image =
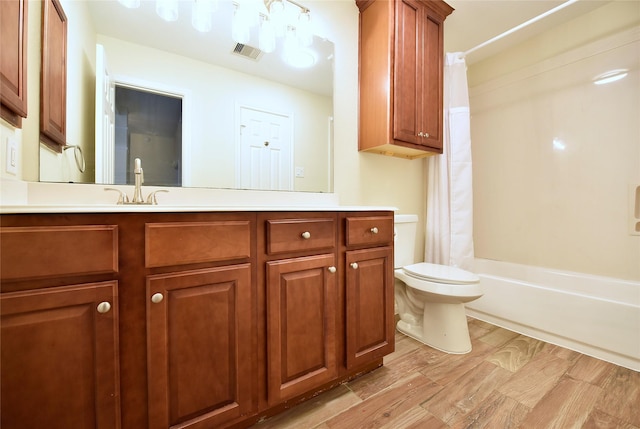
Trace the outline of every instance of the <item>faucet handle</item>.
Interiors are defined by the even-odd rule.
[[[121,205],[122,204],[129,203],[129,199],[127,195],[123,192],[118,189],[114,188],[104,188],[105,191],[114,191],[119,193],[117,204]]]
[[[146,203],[148,204],[157,205],[158,203],[156,196],[156,194],[160,192],[164,192],[168,193],[170,191],[166,190],[157,190],[152,192],[148,195]]]

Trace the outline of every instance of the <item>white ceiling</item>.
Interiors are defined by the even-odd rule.
[[[455,10],[447,19],[445,23],[445,52],[464,52],[561,4],[566,0],[446,0]],[[540,20],[470,54],[466,58],[468,64],[482,60],[504,49],[522,42],[536,35],[562,23],[570,20],[604,5],[610,1],[590,0],[580,0]]]

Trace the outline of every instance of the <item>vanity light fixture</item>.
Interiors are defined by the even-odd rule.
[[[597,76],[593,79],[593,83],[597,85],[601,85],[617,81],[622,79],[628,75],[628,69],[615,69],[617,70],[612,70],[601,74]]]
[[[232,38],[236,43],[246,44],[250,41],[252,28],[259,26],[258,33],[258,45],[263,52],[274,52],[276,45],[276,39],[280,37],[291,37],[291,32],[297,40],[297,44],[302,47],[310,46],[313,42],[313,28],[310,9],[292,0],[233,0],[234,12],[232,19]],[[192,0],[192,27],[201,32],[208,32],[212,29],[213,14],[217,8],[217,0]],[[155,0],[156,14],[166,21],[176,21],[179,17],[179,6],[180,0]],[[130,8],[136,8],[140,6],[140,0],[117,0],[124,6]]]
[[[118,0],[118,2],[127,8],[138,8],[140,5],[140,0]]]
[[[170,22],[178,20],[178,0],[156,0],[156,12],[160,17],[166,21]]]

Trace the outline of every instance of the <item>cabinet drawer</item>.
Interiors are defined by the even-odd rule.
[[[118,272],[118,227],[114,225],[84,225],[78,226],[14,227],[8,227],[0,229],[0,273],[2,280],[33,279],[47,277],[112,273]]]
[[[251,258],[251,221],[216,221],[214,222],[178,222],[145,224],[145,264],[147,268],[230,260]]]
[[[375,245],[390,244],[393,240],[393,230],[394,232],[393,216],[372,216],[368,217],[346,217],[346,246]]]
[[[335,219],[330,219],[289,219],[267,220],[267,253],[273,254],[296,251],[302,251],[335,248],[336,234]]]

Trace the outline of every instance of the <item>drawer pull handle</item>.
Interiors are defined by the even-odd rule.
[[[350,264],[351,268],[356,269],[358,269],[358,264],[355,262],[354,262]]]
[[[105,301],[98,304],[97,309],[97,310],[99,313],[104,314],[110,311],[111,307],[111,305],[109,302]]]
[[[374,234],[378,234],[379,231],[377,227],[374,227],[369,230]]]
[[[301,236],[304,239],[309,239],[311,236],[310,232],[306,231],[302,233]]]
[[[162,294],[160,293],[154,293],[156,294],[152,295],[151,300],[153,303],[157,304],[163,301],[164,298]]]
[[[336,267],[334,266],[330,266],[329,268],[328,266],[328,271],[331,273],[335,273],[336,271]]]

